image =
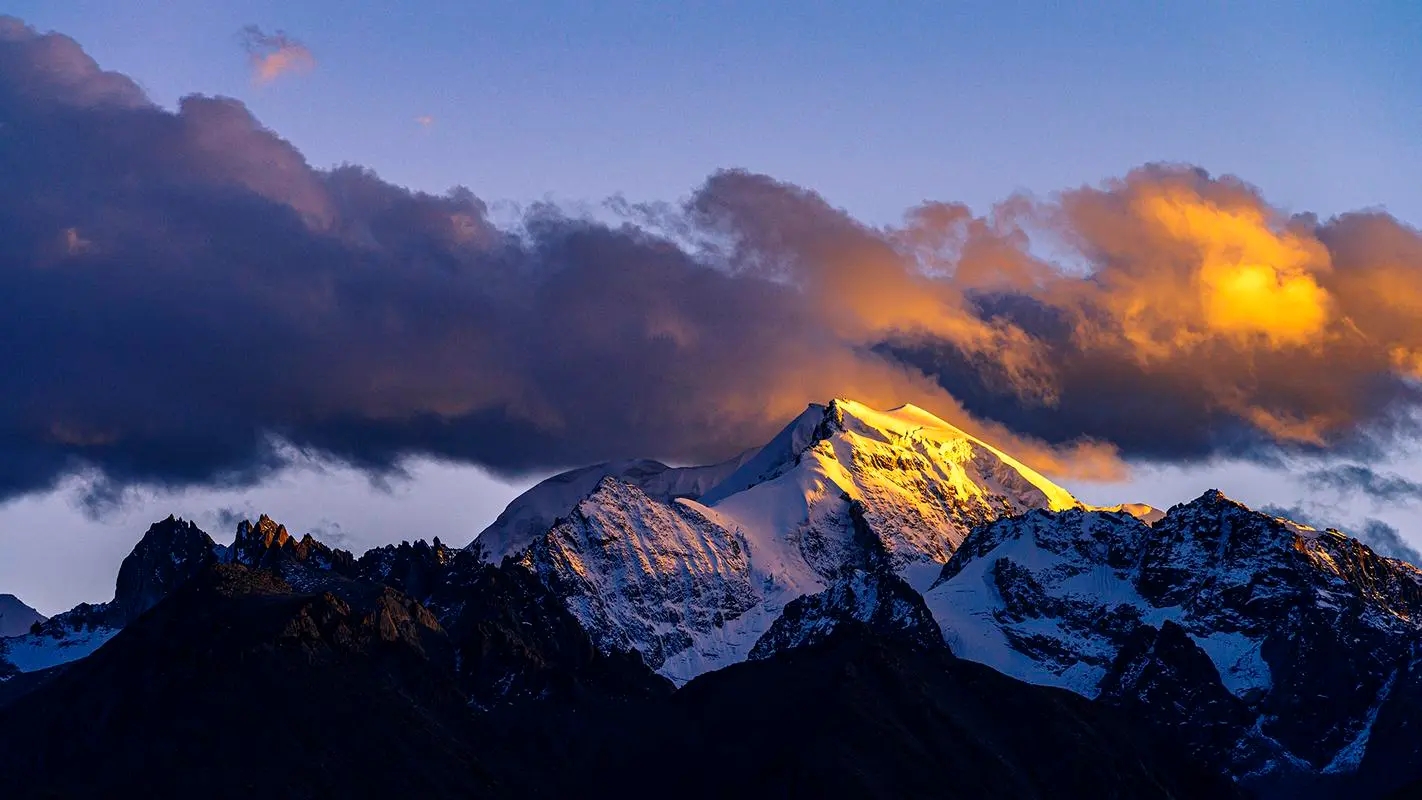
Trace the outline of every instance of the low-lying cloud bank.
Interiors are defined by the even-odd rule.
[[[913,401],[998,442],[1051,474],[1119,475],[1123,458],[1189,462],[1221,455],[1268,458],[1287,451],[1363,454],[1412,429],[1422,375],[1422,233],[1372,210],[1325,220],[1281,213],[1245,182],[1184,166],[1146,166],[1107,183],[1042,198],[1012,197],[980,216],[957,202],[925,202],[892,229],[866,226],[807,189],[741,171],[717,172],[681,203],[622,209],[623,224],[607,224],[550,207],[531,208],[515,229],[493,225],[481,200],[463,187],[438,196],[407,191],[358,166],[318,170],[234,99],[190,96],[173,113],[153,105],[128,77],[102,71],[73,40],[0,17],[0,311],[0,496],[42,489],[75,470],[98,469],[114,483],[248,483],[281,466],[283,443],[380,471],[414,454],[472,462],[506,475],[642,454],[680,462],[716,460],[762,440],[809,402],[846,395],[884,406]]]

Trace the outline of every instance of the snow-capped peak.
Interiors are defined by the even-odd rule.
[[[837,399],[830,406],[841,411],[844,419],[856,423],[861,433],[872,435],[876,433],[886,442],[921,439],[948,446],[956,446],[965,443],[988,452],[1042,494],[1047,508],[1058,510],[1081,507],[1081,503],[1068,492],[1026,465],[993,446],[915,405],[905,404],[887,411],[877,411],[853,400]]]
[[[768,543],[794,541],[799,557],[791,554],[790,562],[809,562],[821,577],[834,573],[843,561],[837,551],[848,544],[850,508],[862,518],[863,530],[888,554],[897,570],[944,563],[974,525],[1033,508],[1065,509],[1082,506],[1072,495],[1004,453],[914,405],[881,412],[853,400],[837,399],[824,406],[812,405],[742,468],[700,500],[727,518],[770,551],[781,549]],[[806,558],[804,542],[816,545]]]
[[[811,405],[775,437],[698,498],[657,496],[640,480],[597,476],[586,495],[555,514],[559,520],[523,557],[607,649],[638,649],[653,667],[677,681],[744,659],[792,599],[824,591],[852,570],[889,568],[916,589],[926,588],[973,526],[1026,510],[1080,508],[1081,504],[1064,489],[992,446],[913,405],[882,412],[851,400],[837,399],[825,405]],[[553,497],[546,486],[535,489],[542,501]]]

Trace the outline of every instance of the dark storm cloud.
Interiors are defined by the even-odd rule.
[[[885,404],[917,396],[952,401],[919,373],[859,349],[796,289],[709,251],[697,254],[641,227],[607,225],[536,207],[513,232],[491,226],[481,201],[461,188],[440,197],[408,192],[354,166],[322,172],[230,98],[187,97],[174,114],[155,107],[124,77],[101,72],[73,41],[6,21],[0,31],[0,243],[0,422],[0,493],[44,488],[72,470],[96,467],[107,477],[94,494],[96,508],[127,482],[248,484],[283,464],[281,441],[377,471],[391,471],[410,453],[470,461],[510,474],[639,453],[686,461],[729,456],[798,412],[805,402],[847,393]],[[684,215],[726,239],[742,196],[810,214],[842,247],[892,254],[878,237],[806,193],[754,176],[724,172],[701,190],[704,207]],[[770,260],[775,243],[744,244]]]
[[[1304,476],[1305,483],[1311,488],[1334,491],[1345,494],[1361,493],[1380,504],[1407,504],[1422,500],[1422,484],[1394,473],[1380,472],[1361,464],[1342,464],[1311,471]]]
[[[717,172],[683,204],[621,210],[615,225],[540,205],[510,228],[492,225],[482,201],[463,188],[439,196],[405,191],[356,166],[320,171],[234,99],[188,96],[174,113],[153,106],[127,77],[101,71],[74,41],[3,19],[0,26],[0,403],[0,495],[40,489],[75,471],[98,471],[96,503],[134,483],[243,485],[263,478],[296,452],[339,458],[378,474],[394,474],[410,454],[473,462],[507,475],[635,455],[685,462],[727,457],[765,438],[808,403],[845,395],[885,407],[911,401],[929,408],[1052,474],[1119,475],[1116,452],[1169,461],[1227,453],[1264,457],[1281,447],[1354,448],[1401,430],[1414,406],[1422,359],[1422,238],[1385,215],[1359,215],[1326,222],[1280,218],[1246,185],[1181,168],[1149,167],[1101,188],[1073,190],[1045,202],[1015,197],[979,218],[957,203],[924,203],[895,230],[865,226],[808,190],[742,171]],[[1035,236],[1071,254],[1068,268],[1040,258]]]

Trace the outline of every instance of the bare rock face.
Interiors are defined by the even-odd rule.
[[[152,525],[132,551],[121,564],[116,581],[115,596],[109,608],[112,627],[121,628],[155,605],[163,598],[216,561],[216,546],[211,537],[192,523],[170,516],[164,520]]]
[[[346,574],[354,573],[355,557],[349,552],[332,548],[317,540],[308,533],[298,539],[290,534],[285,526],[276,522],[266,515],[261,515],[255,524],[244,520],[238,524],[234,541],[226,553],[227,560],[249,566],[272,566],[287,562],[294,562],[312,568]]]

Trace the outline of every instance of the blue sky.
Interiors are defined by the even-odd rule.
[[[1422,161],[1422,54],[1422,9],[1411,3],[974,3],[328,2],[133,2],[22,0],[9,9],[35,26],[73,35],[105,66],[128,73],[165,105],[191,92],[235,95],[321,166],[348,161],[373,167],[389,180],[431,191],[463,183],[488,200],[599,199],[619,191],[636,200],[681,197],[716,167],[742,166],[815,188],[862,218],[886,223],[923,198],[953,198],[981,207],[1019,188],[1043,192],[1101,180],[1148,161],[1187,161],[1264,186],[1276,204],[1326,213],[1381,204],[1407,220],[1422,217],[1422,199],[1408,168]],[[286,31],[309,46],[319,62],[316,71],[261,87],[252,85],[237,34],[248,23]],[[435,119],[428,131],[413,120],[426,114]]]
[[[741,166],[810,187],[865,221],[886,224],[923,199],[963,200],[979,210],[1017,190],[1045,193],[1117,176],[1146,161],[1184,161],[1254,182],[1278,206],[1327,214],[1381,206],[1407,222],[1422,224],[1422,6],[1412,3],[1134,3],[401,2],[143,2],[12,0],[5,10],[42,30],[57,30],[78,40],[105,68],[127,73],[165,106],[191,92],[236,96],[318,166],[361,163],[394,182],[433,192],[464,184],[489,203],[597,202],[619,193],[634,201],[683,198],[714,169]],[[341,471],[314,471],[252,492],[156,494],[105,520],[86,520],[61,493],[0,505],[0,591],[13,591],[48,612],[108,596],[116,563],[147,523],[172,511],[200,517],[221,505],[269,512],[302,530],[339,524],[352,547],[431,534],[467,542],[518,489],[469,469],[426,465],[416,482],[384,493]],[[1082,487],[1094,499],[1182,501],[1215,483],[1253,502],[1298,500],[1285,475],[1238,464],[1143,473],[1132,486]],[[255,84],[238,33],[251,24],[287,32],[315,54],[314,70]],[[37,527],[52,532],[46,548],[30,540]]]

